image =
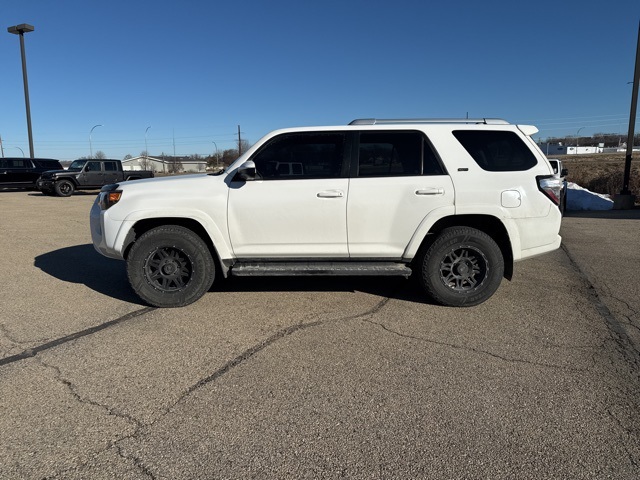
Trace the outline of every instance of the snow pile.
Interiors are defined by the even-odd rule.
[[[567,188],[566,207],[567,210],[611,210],[613,207],[613,200],[610,199],[608,195],[600,194],[592,192],[572,182],[568,182]]]

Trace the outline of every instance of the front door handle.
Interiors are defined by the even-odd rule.
[[[327,190],[329,191],[324,191],[317,193],[317,197],[320,198],[341,198],[344,196],[344,192],[340,190]]]
[[[444,193],[444,189],[442,188],[438,188],[434,187],[432,188],[428,188],[416,190],[414,194],[424,196],[429,195],[443,195]]]

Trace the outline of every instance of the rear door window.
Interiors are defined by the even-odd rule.
[[[13,160],[9,160],[9,168],[18,169],[24,169],[31,168],[31,162],[25,159],[11,159]]]
[[[402,176],[437,175],[444,174],[444,170],[437,158],[430,144],[422,133],[417,131],[373,131],[371,132],[361,132],[359,137],[358,158],[358,170],[356,176],[361,177]]]
[[[85,167],[85,172],[90,172],[88,171],[95,172],[100,172],[102,168],[101,167],[101,162],[96,162],[90,161],[89,163],[88,161],[86,168]]]
[[[528,147],[516,133],[507,131],[459,130],[452,133],[480,167],[485,170],[494,172],[525,171],[537,165],[537,159]]]

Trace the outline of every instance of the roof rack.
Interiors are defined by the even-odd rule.
[[[425,123],[436,124],[440,123],[445,124],[453,123],[466,124],[476,124],[499,125],[510,124],[506,120],[495,118],[482,118],[476,119],[462,118],[418,119],[381,119],[369,118],[367,119],[356,119],[349,123],[349,125],[382,125],[403,124],[420,124]]]

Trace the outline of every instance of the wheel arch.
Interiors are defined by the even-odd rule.
[[[180,217],[158,217],[138,220],[128,232],[123,245],[123,258],[126,260],[133,245],[138,238],[151,229],[163,226],[172,225],[180,226],[191,230],[203,240],[207,246],[215,263],[217,268],[220,268],[222,275],[227,276],[227,269],[221,259],[218,251],[215,246],[211,237],[203,225],[195,219]]]
[[[505,225],[496,217],[489,215],[457,215],[444,217],[436,221],[431,227],[418,248],[418,253],[414,258],[420,258],[420,253],[429,247],[441,231],[445,229],[451,227],[461,226],[473,228],[483,232],[490,236],[498,245],[502,253],[504,261],[504,277],[511,281],[513,274],[513,267],[514,261],[513,250],[509,234]]]
[[[71,182],[74,186],[74,188],[79,186],[79,185],[75,177],[71,176],[62,176],[64,177],[59,177],[54,180],[56,182],[65,180]]]

